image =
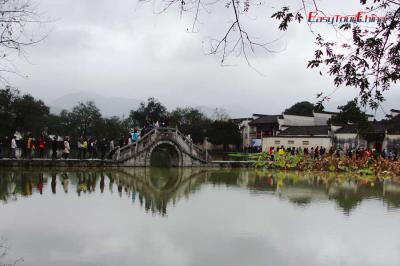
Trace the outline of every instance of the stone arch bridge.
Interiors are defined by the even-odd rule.
[[[123,166],[137,166],[141,167],[154,166],[169,166],[173,167],[196,166],[204,164],[207,162],[207,153],[197,146],[177,129],[175,128],[154,128],[137,141],[128,145],[119,148],[113,156],[114,161]]]

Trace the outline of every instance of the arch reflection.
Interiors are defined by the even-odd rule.
[[[30,170],[0,170],[0,201],[5,204],[34,196],[45,197],[54,197],[63,194],[84,198],[90,195],[95,196],[105,195],[111,197],[117,196],[131,201],[133,205],[142,208],[147,212],[154,214],[167,215],[169,209],[174,207],[180,199],[189,197],[206,185],[209,190],[215,186],[234,187],[243,189],[253,193],[270,195],[299,206],[305,207],[316,202],[327,201],[333,201],[340,210],[346,215],[350,215],[364,200],[373,199],[378,199],[383,201],[389,209],[400,209],[400,186],[398,182],[375,177],[365,177],[331,174],[261,171],[234,169],[172,168],[115,168],[113,169],[68,170],[62,169],[52,169],[48,171]]]

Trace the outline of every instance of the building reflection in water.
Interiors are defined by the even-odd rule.
[[[22,197],[31,197],[34,193],[43,194],[49,193],[54,194],[60,193],[68,194],[70,185],[78,197],[82,197],[88,194],[101,194],[105,193],[114,194],[115,189],[119,197],[128,199],[134,204],[141,207],[147,212],[155,214],[166,215],[168,209],[173,207],[181,198],[189,197],[205,184],[217,186],[240,187],[248,190],[252,193],[267,193],[300,206],[306,206],[314,202],[329,201],[334,201],[344,214],[348,215],[364,200],[372,198],[381,200],[386,203],[389,208],[400,208],[400,185],[394,181],[377,178],[366,178],[333,174],[321,175],[307,173],[262,171],[241,169],[209,170],[198,168],[177,169],[123,168],[114,169],[83,171],[57,171],[45,172],[30,170],[0,171],[0,200],[5,203],[16,200]],[[104,190],[108,184],[109,191]],[[61,186],[62,189],[57,190],[57,186]]]

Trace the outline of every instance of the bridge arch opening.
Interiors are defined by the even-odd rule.
[[[180,156],[180,152],[176,146],[170,143],[162,143],[158,145],[151,151],[150,158],[150,166],[157,167],[177,167],[181,166],[180,160],[181,160]]]

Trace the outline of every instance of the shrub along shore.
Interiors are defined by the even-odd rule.
[[[315,171],[338,172],[354,173],[355,174],[388,177],[400,176],[400,161],[396,160],[385,159],[379,156],[377,157],[363,157],[359,158],[342,156],[341,158],[334,155],[328,155],[315,159],[309,156],[285,154],[286,155],[275,155],[273,159],[268,153],[260,153],[254,166],[257,168],[261,168],[285,170]]]
[[[261,152],[263,153],[249,154],[243,154],[235,153],[229,154],[229,157],[239,159],[254,161],[254,167],[259,169],[262,168],[266,169],[287,170],[311,171],[335,172],[371,176],[378,176],[383,178],[396,177],[400,177],[400,161],[391,159],[384,158],[380,156],[361,157],[351,156],[353,157],[331,155],[327,154],[316,159],[311,156],[300,154],[293,155],[288,153],[283,155],[275,154],[272,156],[267,152]]]

